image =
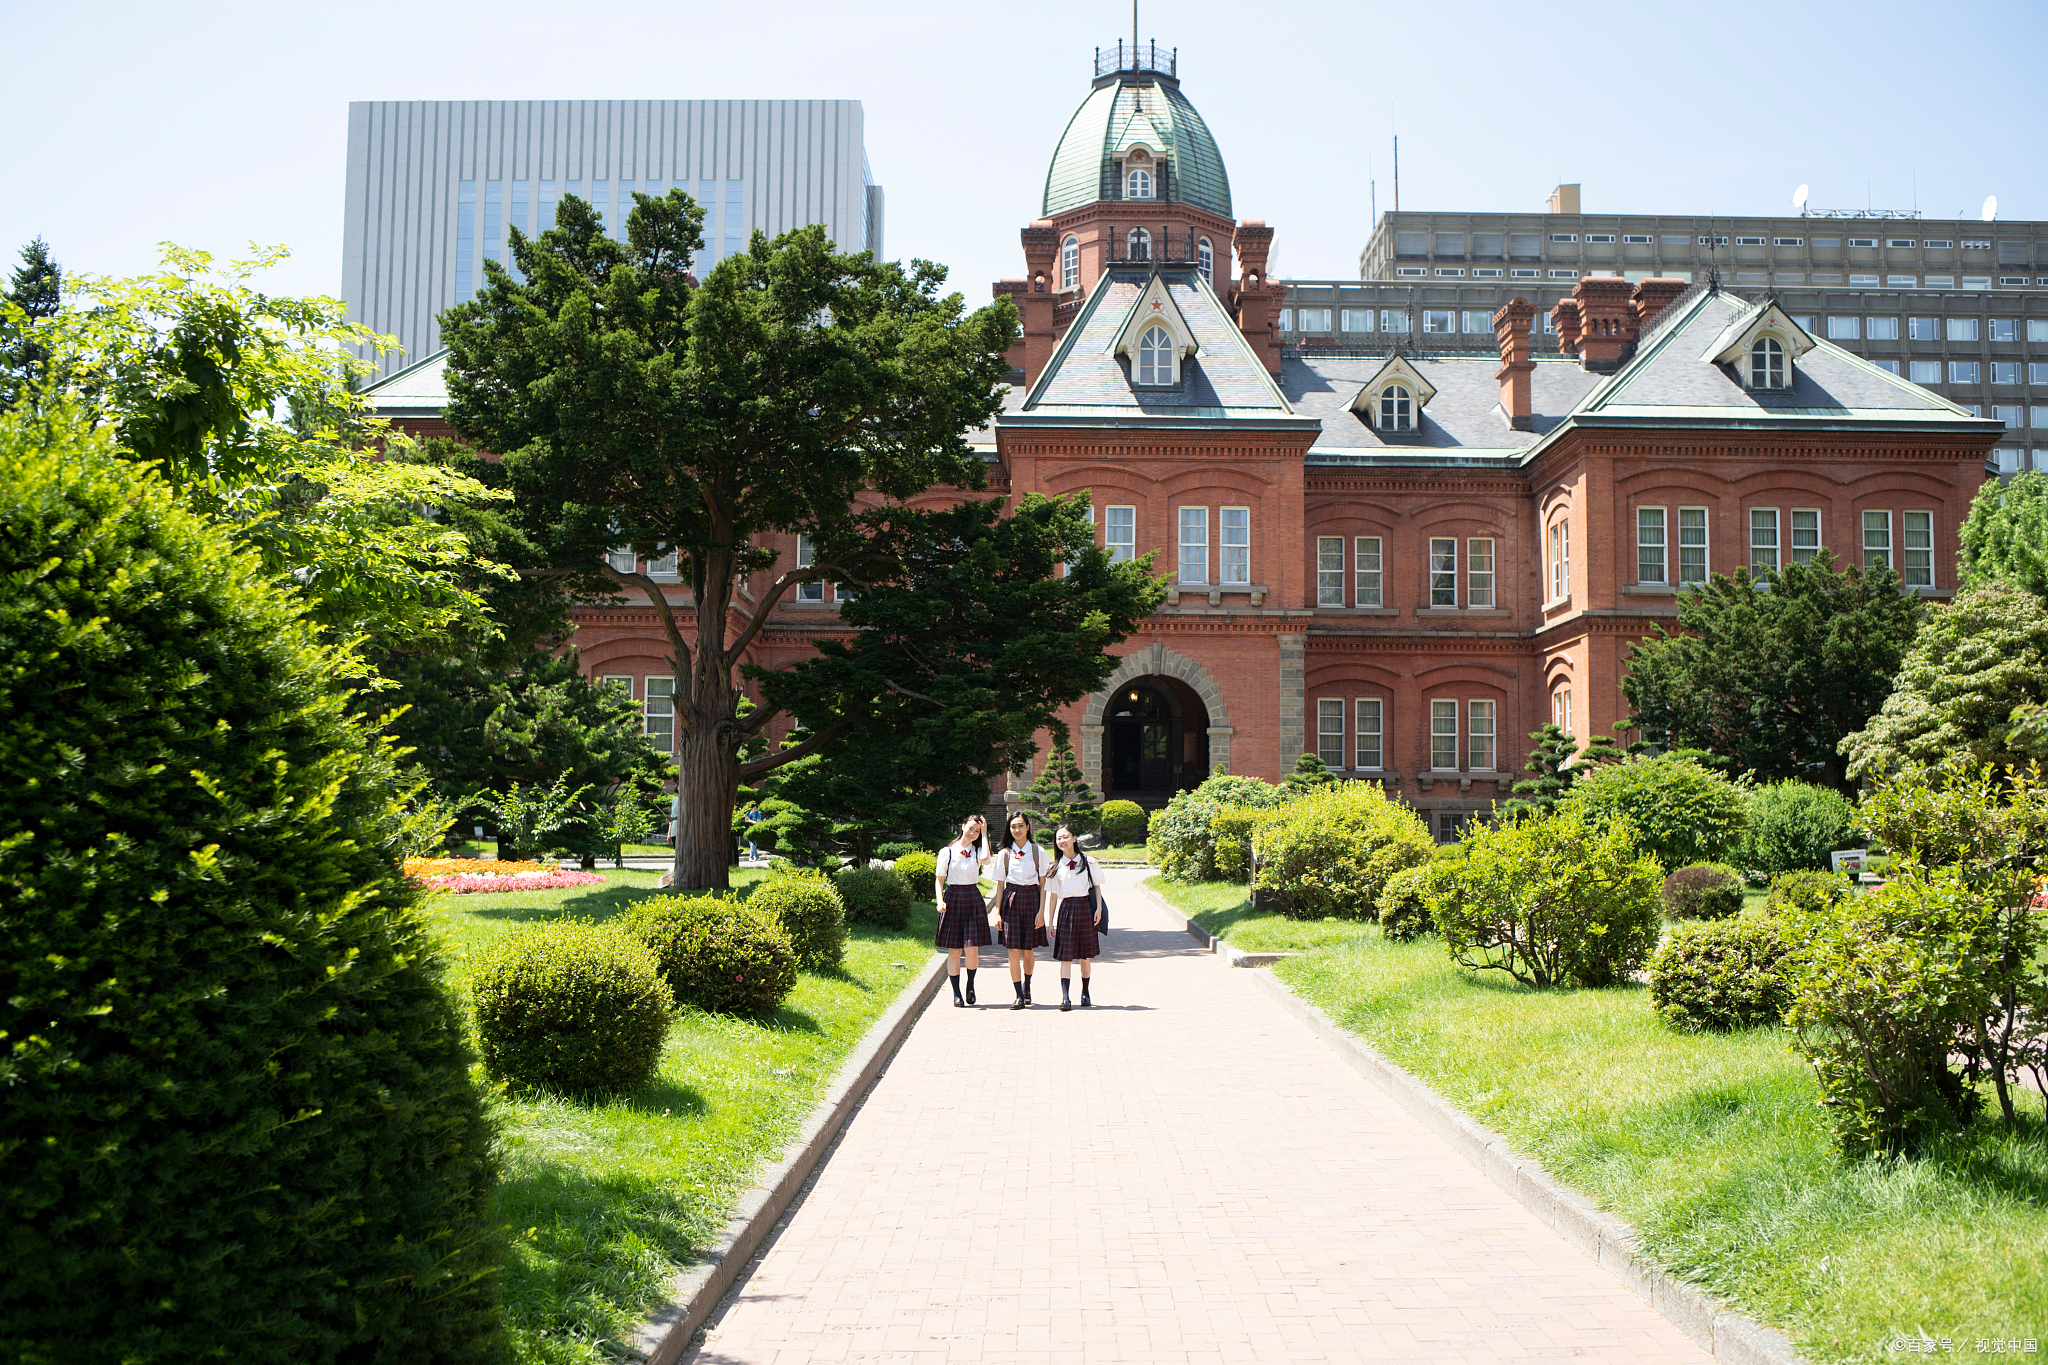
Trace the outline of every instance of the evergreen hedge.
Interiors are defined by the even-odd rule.
[[[904,879],[895,870],[871,867],[845,869],[835,876],[834,883],[845,909],[845,917],[848,922],[899,931],[907,927],[911,915],[912,897]],[[928,897],[931,879],[927,877],[919,895],[920,899]]]
[[[675,998],[647,947],[623,928],[565,918],[505,939],[484,961],[472,982],[478,1031],[485,1066],[492,1076],[517,1086],[549,1090],[578,1098],[637,1090],[654,1077],[675,1010]]]
[[[778,869],[755,886],[748,904],[775,915],[788,935],[800,967],[812,971],[831,971],[841,967],[847,935],[845,906],[831,880],[819,873]]]
[[[397,858],[406,791],[388,747],[349,713],[348,664],[303,622],[295,602],[212,527],[177,507],[164,485],[76,426],[0,419],[0,771],[0,1163],[0,1359],[42,1365],[127,1361],[501,1361],[506,1351],[494,1288],[505,1245],[486,1212],[495,1159],[459,1016],[443,988],[441,961]]]
[[[773,1015],[794,988],[798,963],[788,935],[774,914],[738,899],[713,895],[655,897],[636,903],[615,921],[646,944],[678,1004],[710,1012],[765,1018]]]

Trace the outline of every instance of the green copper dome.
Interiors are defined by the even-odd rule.
[[[1091,203],[1120,197],[1113,162],[1140,141],[1167,160],[1166,181],[1158,198],[1146,203],[1184,202],[1228,218],[1233,217],[1227,173],[1215,141],[1200,115],[1182,94],[1175,78],[1155,70],[1124,70],[1100,77],[1069,123],[1052,158],[1046,182],[1041,216],[1050,216]]]

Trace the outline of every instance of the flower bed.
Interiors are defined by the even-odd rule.
[[[603,884],[606,879],[601,874],[572,870],[503,873],[484,872],[422,878],[426,885],[436,890],[457,894],[524,892]]]
[[[466,874],[487,873],[554,872],[557,865],[537,861],[466,858],[414,858],[404,859],[403,870],[407,875],[422,880]]]

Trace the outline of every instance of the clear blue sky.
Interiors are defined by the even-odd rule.
[[[863,100],[871,164],[888,193],[888,252],[943,261],[971,301],[987,300],[992,279],[1023,273],[1016,231],[1037,215],[1046,161],[1066,120],[1087,91],[1092,48],[1130,32],[1129,4],[1050,0],[1035,6],[831,0],[698,4],[419,0],[402,4],[0,3],[0,45],[8,54],[0,121],[10,131],[0,208],[0,250],[42,234],[68,269],[131,274],[152,267],[160,239],[230,254],[250,239],[293,249],[269,287],[289,293],[338,293],[347,102],[360,99],[821,97]],[[1735,6],[1475,2],[1417,7],[1273,0],[1257,5],[1154,1],[1140,14],[1144,37],[1179,47],[1183,87],[1220,140],[1239,216],[1274,225],[1279,275],[1355,276],[1375,177],[1381,209],[1392,206],[1389,134],[1399,130],[1405,208],[1536,210],[1557,181],[1581,181],[1588,211],[1759,213],[1787,211],[1794,187],[1810,182],[1815,207],[1914,207],[1944,218],[1998,194],[2002,218],[2046,218],[2048,3],[2019,0],[1937,7],[1893,1]]]

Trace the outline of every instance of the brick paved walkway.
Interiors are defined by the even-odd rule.
[[[1116,871],[1109,881],[1118,928],[1098,969],[1098,1007],[1058,1014],[1057,967],[1039,969],[1034,1010],[1011,1012],[1005,971],[983,969],[980,1009],[956,1011],[942,988],[774,1243],[690,1358],[705,1365],[856,1361],[1006,1363],[1602,1360],[1621,1362],[1707,1361],[1682,1334],[1419,1126],[1256,990],[1249,976],[1200,951],[1130,888],[1143,873]]]

